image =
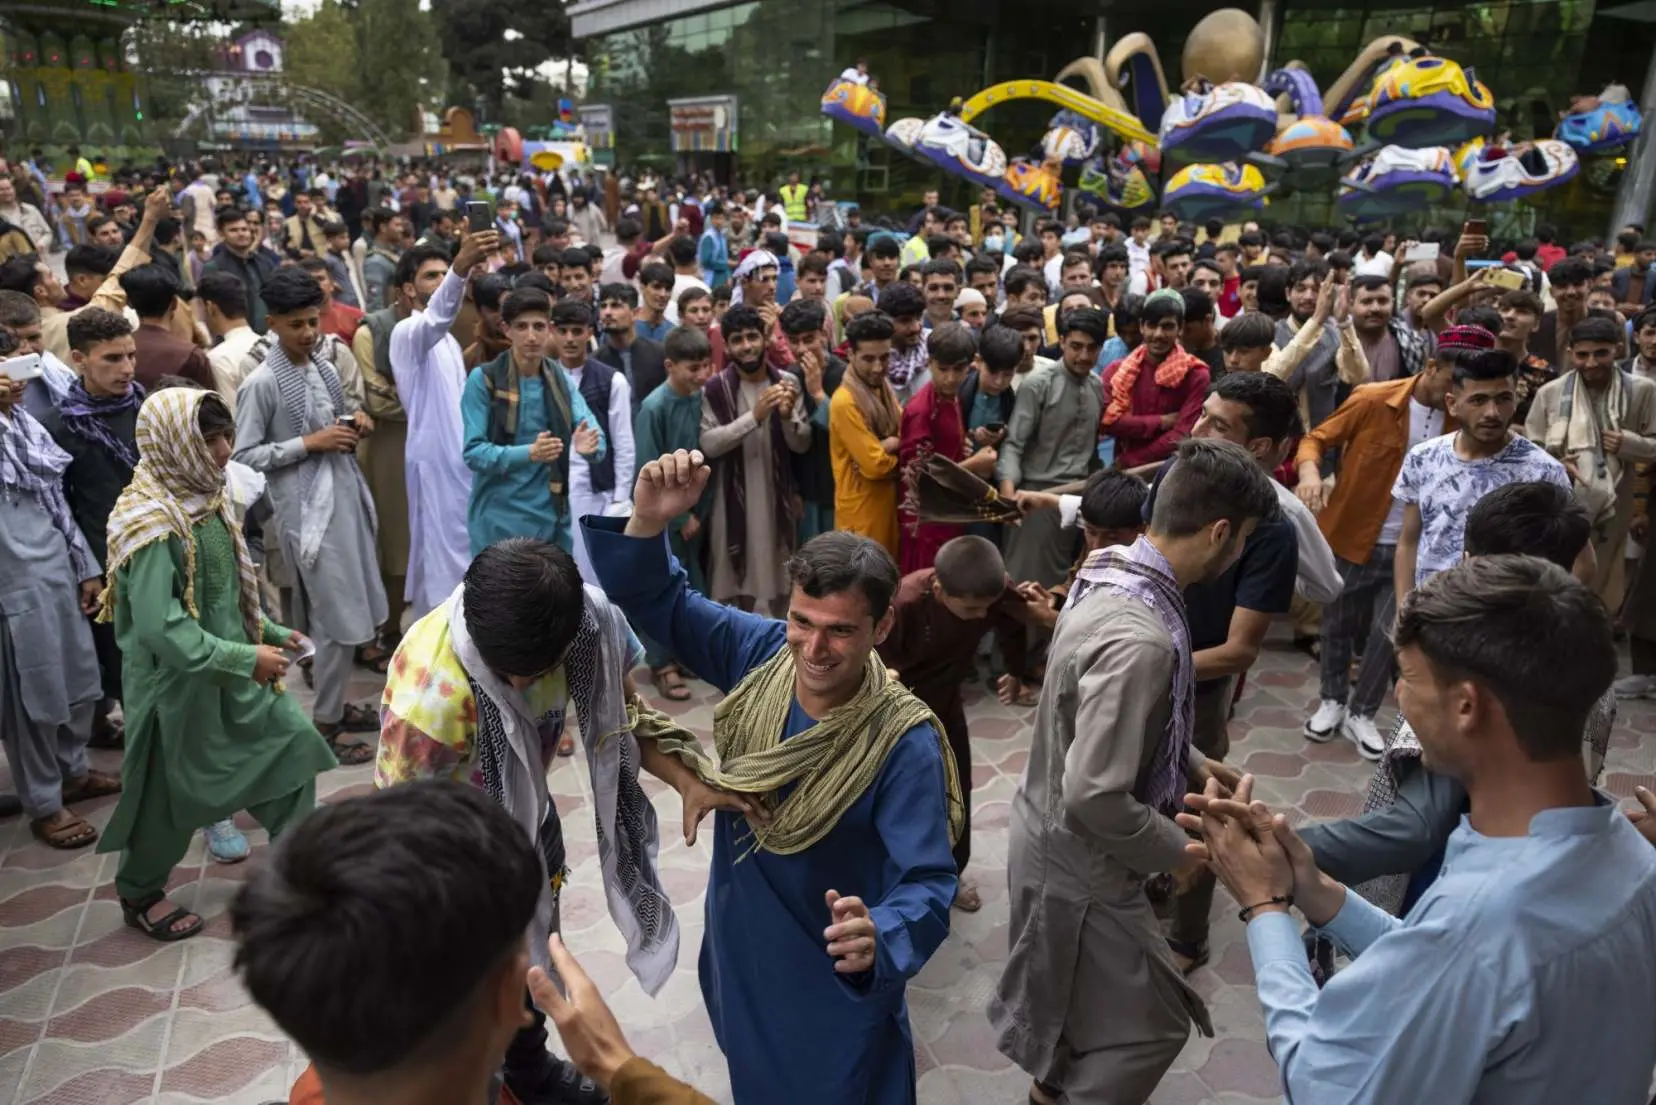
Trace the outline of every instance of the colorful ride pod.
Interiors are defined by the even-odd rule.
[[[1059,164],[1056,160],[1042,162],[1020,157],[1012,160],[1003,178],[995,187],[997,194],[1018,205],[1038,211],[1056,211],[1061,199],[1062,188]]]
[[[1099,124],[1071,110],[1065,109],[1056,113],[1049,122],[1048,129],[1041,142],[1042,160],[1058,159],[1065,165],[1080,165],[1096,154],[1103,144],[1103,131]]]
[[[1178,163],[1198,162],[1211,163],[1239,160],[1266,147],[1276,132],[1277,112],[1274,102],[1261,88],[1238,81],[1214,85],[1202,85],[1200,91],[1182,93],[1169,103],[1160,123],[1159,144],[1164,156]]]
[[[1456,146],[1494,131],[1497,107],[1489,88],[1477,80],[1472,70],[1446,58],[1422,53],[1399,58],[1378,74],[1367,101],[1366,134],[1377,144],[1416,149]]]
[[[1141,162],[1121,156],[1101,156],[1092,159],[1083,167],[1077,187],[1082,191],[1100,198],[1109,206],[1123,212],[1132,212],[1153,206],[1156,202],[1156,193]]]
[[[1627,145],[1637,138],[1642,128],[1642,117],[1638,108],[1629,98],[1625,87],[1612,85],[1598,96],[1577,97],[1572,102],[1572,109],[1562,117],[1553,138],[1566,142],[1580,154],[1596,154]]]
[[[1354,149],[1355,144],[1349,132],[1339,124],[1323,116],[1301,116],[1278,132],[1265,152],[1287,163],[1290,169],[1305,172],[1336,170]]]
[[[929,163],[929,159],[922,157],[917,150],[917,143],[926,120],[916,117],[905,117],[893,121],[885,130],[883,136],[885,142],[904,154]]]
[[[865,84],[850,80],[837,79],[830,85],[821,98],[821,112],[837,122],[844,123],[875,138],[883,137],[885,132],[886,104],[884,95]]]
[[[953,113],[945,111],[926,120],[913,144],[913,152],[930,161],[945,172],[960,176],[986,187],[996,188],[1004,179],[1009,162],[1001,147],[980,130],[962,121]]]
[[[1475,139],[1457,152],[1455,160],[1461,176],[1463,190],[1473,199],[1485,202],[1500,202],[1520,199],[1566,182],[1576,176],[1580,166],[1578,154],[1569,144],[1553,138],[1522,143],[1509,148],[1487,147],[1481,139]]]
[[[1444,202],[1455,191],[1458,171],[1448,148],[1412,149],[1388,145],[1364,161],[1342,180],[1335,206],[1340,213],[1361,221],[1385,218]]]
[[[1200,224],[1212,218],[1223,218],[1261,210],[1270,187],[1259,169],[1251,165],[1227,164],[1190,164],[1174,173],[1165,186],[1162,198],[1162,209],[1173,212],[1180,220]]]

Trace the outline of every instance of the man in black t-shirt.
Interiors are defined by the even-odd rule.
[[[1196,680],[1194,746],[1212,760],[1226,760],[1229,750],[1228,722],[1237,682],[1255,661],[1272,617],[1289,612],[1298,573],[1298,538],[1290,521],[1281,515],[1260,521],[1249,537],[1239,560],[1218,579],[1186,588],[1185,595]],[[1298,421],[1293,393],[1281,380],[1261,374],[1241,374],[1222,389],[1240,394],[1241,398],[1222,397],[1219,384],[1210,394],[1191,436],[1226,438],[1248,449],[1269,473],[1282,462]],[[1186,973],[1207,962],[1209,918],[1215,882],[1206,871],[1176,897],[1169,945]],[[1172,459],[1158,472],[1145,506],[1147,519],[1161,481],[1172,464]]]

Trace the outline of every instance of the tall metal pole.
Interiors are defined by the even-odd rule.
[[[1644,222],[1656,193],[1656,152],[1651,131],[1652,112],[1656,112],[1656,55],[1654,53],[1643,84],[1640,107],[1647,122],[1631,149],[1622,152],[1628,163],[1618,188],[1606,239],[1612,239],[1621,228],[1631,222]]]
[[[1263,50],[1262,67],[1257,79],[1262,83],[1272,67],[1272,59],[1279,18],[1279,0],[1259,0],[1257,20],[1263,34]]]

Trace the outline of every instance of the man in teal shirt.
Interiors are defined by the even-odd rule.
[[[725,235],[726,214],[722,203],[714,202],[709,207],[706,214],[707,227],[702,233],[698,249],[698,260],[704,280],[710,288],[716,288],[728,283],[731,273],[728,244]]]
[[[464,437],[463,460],[474,476],[468,511],[468,530],[473,557],[493,543],[511,537],[530,537],[552,542],[572,553],[572,533],[569,502],[569,449],[594,460],[603,458],[607,445],[585,400],[546,351],[551,335],[551,298],[537,288],[520,288],[503,299],[499,313],[511,347],[490,362],[471,370],[461,400]]]

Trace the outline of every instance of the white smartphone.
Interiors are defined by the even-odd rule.
[[[1403,260],[1407,262],[1427,261],[1435,261],[1439,255],[1439,243],[1416,243],[1406,251]]]
[[[0,375],[4,375],[14,382],[31,380],[44,376],[44,369],[41,357],[37,354],[27,354],[0,361]]]

